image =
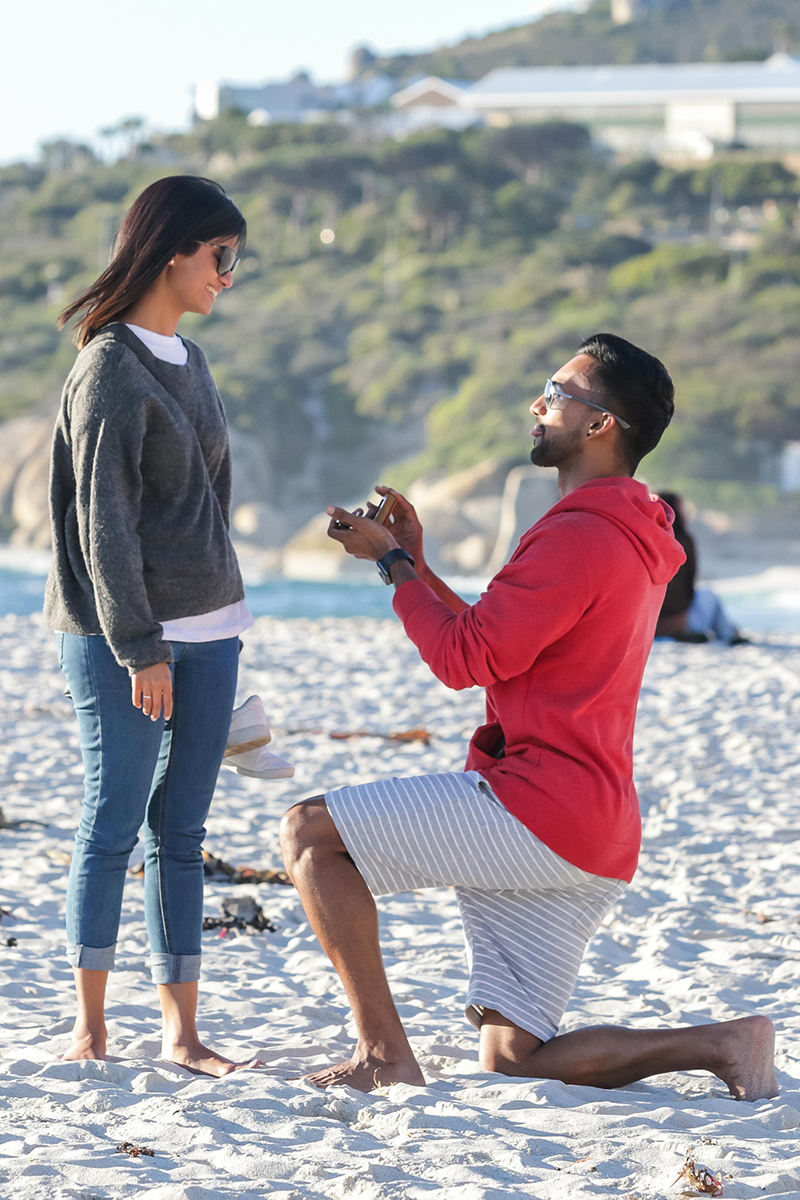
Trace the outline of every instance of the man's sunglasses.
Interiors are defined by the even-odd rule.
[[[630,424],[605,407],[567,393],[556,383],[551,379],[547,379],[543,394],[546,410],[553,408],[559,409],[563,406],[555,402],[559,400],[574,400],[586,406],[612,416],[623,429],[627,430],[631,428]]]
[[[220,276],[233,272],[240,261],[235,250],[227,246],[219,246],[213,243],[200,243],[209,246],[218,253],[217,262],[217,274]]]

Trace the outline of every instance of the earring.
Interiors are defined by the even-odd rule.
[[[170,266],[174,266],[175,265],[175,261],[174,258],[170,260],[169,261],[168,265]]]

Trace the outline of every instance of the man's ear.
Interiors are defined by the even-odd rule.
[[[590,437],[598,433],[613,429],[616,423],[611,414],[603,414],[602,418],[591,422],[586,431],[586,436]]]

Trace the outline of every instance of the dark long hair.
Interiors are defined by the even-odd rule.
[[[220,185],[200,176],[177,175],[164,178],[150,185],[139,195],[126,215],[116,242],[110,264],[100,277],[60,314],[58,325],[61,329],[73,316],[80,315],[75,337],[76,344],[82,348],[108,323],[118,318],[141,298],[155,282],[175,254],[192,255],[203,242],[236,236],[241,249],[246,235],[246,221]]]
[[[681,501],[681,497],[676,493],[669,491],[662,491],[658,493],[661,500],[665,502],[673,511],[675,515],[673,529],[676,538],[680,538],[688,534],[683,515]]]

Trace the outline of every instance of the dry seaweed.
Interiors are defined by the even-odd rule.
[[[244,865],[234,866],[203,849],[203,862],[204,872],[207,877],[212,878],[223,876],[232,884],[260,884],[264,883],[291,886],[291,882],[287,874],[281,870],[252,868]]]
[[[287,886],[292,886],[288,875],[283,871],[272,869],[260,869],[243,865],[234,866],[203,849],[202,853],[204,875],[210,879],[224,879],[233,885],[244,884],[258,885],[263,884],[273,884]],[[144,861],[128,868],[128,874],[136,878],[144,878]]]
[[[722,1195],[723,1189],[721,1173],[716,1175],[703,1165],[696,1162],[692,1155],[693,1147],[690,1146],[687,1150],[684,1164],[672,1186],[685,1179],[685,1185],[682,1191],[682,1195],[691,1196],[700,1194],[718,1197]]]
[[[232,897],[222,898],[220,905],[220,917],[204,917],[202,927],[204,931],[219,929],[221,938],[230,933],[243,932],[251,934],[267,931],[276,933],[276,927],[263,911],[252,896]]]
[[[138,1146],[130,1142],[125,1141],[116,1147],[117,1152],[128,1154],[132,1158],[137,1158],[143,1156],[154,1157],[154,1151],[148,1147]]]
[[[430,745],[432,735],[424,729],[419,728],[411,730],[383,733],[373,730],[333,731],[326,734],[331,740],[348,740],[352,738],[358,738],[369,737],[403,743],[421,742],[426,745]],[[301,735],[325,735],[326,731],[318,728],[299,728],[285,731],[288,736]]]

